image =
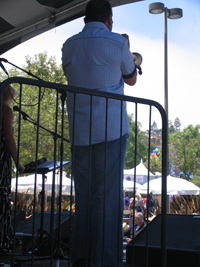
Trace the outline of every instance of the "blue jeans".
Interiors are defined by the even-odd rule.
[[[126,150],[127,134],[120,139],[106,143],[106,152],[105,149],[105,143],[101,143],[90,146],[74,146],[73,152],[74,154],[74,163],[75,200],[76,204],[75,209],[75,214],[72,239],[72,264],[82,259],[88,259],[91,267],[114,266],[122,266],[122,230],[123,200],[123,170]],[[121,159],[120,156],[120,145],[121,147]],[[91,159],[91,165],[89,163]]]

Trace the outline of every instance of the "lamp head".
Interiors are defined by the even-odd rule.
[[[173,19],[178,19],[182,17],[183,15],[182,9],[178,8],[172,8],[174,9],[169,9],[168,12],[168,18]]]
[[[164,12],[165,8],[163,3],[157,2],[155,3],[153,3],[149,5],[149,12],[152,14],[160,14]]]
[[[164,12],[165,10],[167,13],[167,17],[171,19],[177,19],[182,17],[183,15],[182,9],[178,8],[174,8],[170,9],[166,8],[163,3],[159,2],[155,2],[157,3],[153,3],[149,5],[149,12],[152,14],[160,14]]]

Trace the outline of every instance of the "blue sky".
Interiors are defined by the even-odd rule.
[[[183,8],[183,18],[175,20],[168,19],[168,81],[169,103],[169,118],[173,123],[177,116],[182,124],[182,129],[190,124],[200,124],[199,115],[199,110],[200,88],[199,84],[200,62],[200,0],[168,0],[162,2],[169,8]],[[131,44],[130,49],[133,52],[139,52],[143,58],[142,68],[144,74],[138,77],[137,84],[133,87],[125,86],[125,94],[155,100],[164,106],[164,14],[155,15],[149,14],[149,4],[154,1],[145,0],[140,2],[117,7],[113,9],[113,31],[120,33],[126,33],[129,35]],[[83,29],[83,17],[34,38],[24,43],[2,55],[7,60],[21,67],[24,65],[26,55],[34,56],[36,53],[47,51],[48,55],[56,56],[59,65],[61,62],[61,51],[62,45],[67,38]],[[148,126],[145,112],[142,108],[139,114],[139,120],[142,124],[142,129],[146,130]],[[154,110],[152,120],[155,120],[160,126],[160,115]],[[128,112],[131,113],[134,109],[128,105]],[[10,66],[5,65],[6,69]]]

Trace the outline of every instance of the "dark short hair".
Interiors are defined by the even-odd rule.
[[[110,2],[107,0],[92,0],[87,4],[86,9],[86,15],[85,19],[86,23],[89,22],[93,21],[97,21],[105,23],[106,21],[112,13],[112,8]]]

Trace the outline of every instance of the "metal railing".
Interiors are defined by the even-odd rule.
[[[166,221],[167,206],[166,197],[166,184],[168,157],[167,117],[165,112],[161,105],[155,101],[133,97],[114,94],[53,83],[18,77],[14,77],[6,80],[0,85],[0,95],[1,99],[0,118],[2,118],[2,97],[4,88],[8,85],[13,85],[19,87],[19,100],[18,98],[19,111],[23,110],[24,96],[27,91],[27,87],[31,88],[31,92],[35,92],[33,98],[38,100],[34,106],[35,111],[36,121],[22,113],[19,113],[17,124],[18,132],[16,136],[18,157],[17,162],[22,161],[21,155],[21,143],[26,127],[22,120],[33,124],[35,129],[34,136],[34,147],[30,157],[35,163],[29,164],[32,172],[34,170],[34,186],[29,188],[29,192],[32,188],[33,197],[31,218],[27,218],[19,225],[17,221],[17,213],[19,209],[19,205],[18,201],[20,192],[19,182],[22,178],[16,173],[14,198],[12,199],[13,205],[13,220],[12,222],[13,234],[12,242],[5,238],[3,230],[1,232],[1,250],[5,246],[5,242],[11,242],[10,248],[6,251],[12,254],[12,266],[17,261],[22,262],[31,261],[32,266],[36,260],[50,260],[50,265],[53,266],[55,261],[58,267],[60,260],[66,259],[70,267],[71,249],[71,229],[73,225],[73,200],[74,196],[73,189],[73,177],[74,173],[73,164],[73,156],[70,155],[70,145],[68,135],[68,122],[66,102],[67,92],[71,92],[75,95],[79,94],[88,95],[90,99],[90,118],[92,118],[92,101],[93,97],[104,98],[107,103],[109,98],[119,101],[122,110],[124,102],[131,103],[134,107],[135,121],[136,127],[138,122],[138,106],[146,106],[150,109],[146,117],[149,125],[148,148],[148,170],[150,169],[151,139],[152,108],[155,108],[160,114],[162,121],[162,193],[161,200],[162,204],[161,217],[161,266],[166,267],[166,246],[167,242]],[[71,184],[68,186],[69,190],[69,203],[68,212],[62,210],[63,196],[63,172],[68,163],[71,167]],[[53,96],[51,100],[54,108],[51,129],[40,124],[42,117],[46,124],[49,116],[45,121],[43,112],[48,112],[49,103],[44,103],[45,95],[44,88],[48,91],[48,95]],[[45,181],[47,173],[52,171],[52,182],[50,192],[50,203],[49,212],[47,212],[45,190]],[[41,152],[41,132],[48,132],[53,140],[51,140],[49,148],[44,156],[44,150]],[[46,160],[38,161],[41,157],[49,157],[49,154],[52,158],[50,168],[40,169],[41,162],[45,164]],[[132,161],[136,167],[137,147],[137,127],[135,128],[135,148]],[[1,198],[1,210],[2,212],[11,200],[8,196],[5,198]],[[148,266],[148,224],[147,226],[146,250],[145,261],[145,266]],[[67,227],[68,227],[66,239],[63,239],[63,221],[67,221]],[[23,233],[23,225],[30,219],[29,233]],[[3,218],[3,213],[0,222],[1,226],[6,224],[7,218]],[[89,132],[90,136],[90,147],[91,145],[91,136],[92,120],[90,120]],[[60,170],[59,180],[58,185],[56,182],[57,169]],[[38,185],[39,174],[42,174],[41,186]],[[1,194],[9,194],[10,187],[6,193],[1,188]],[[134,266],[134,239],[133,242],[133,257],[132,266]],[[105,142],[107,142],[106,138],[107,126],[105,126]],[[136,169],[135,167],[134,184],[136,181]],[[147,180],[150,181],[149,170]],[[38,196],[41,196],[40,203],[38,201]],[[44,138],[45,142],[49,143],[49,140]],[[147,200],[149,197],[149,188],[147,188],[148,195]],[[58,197],[55,205],[56,193]],[[43,250],[39,251],[38,246],[41,250],[41,243]],[[133,194],[137,193],[134,188]],[[105,114],[107,114],[107,104],[106,109]],[[27,133],[26,138],[30,138]],[[0,124],[2,128],[2,120]],[[68,150],[68,154],[64,153]],[[2,175],[1,179],[5,179]],[[121,126],[122,120],[119,124]],[[76,100],[74,99],[74,105]]]

